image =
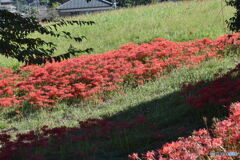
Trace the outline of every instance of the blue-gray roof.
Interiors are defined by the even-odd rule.
[[[0,0],[0,3],[13,3],[15,1],[11,0]]]
[[[104,7],[112,7],[113,4],[112,3],[105,0],[92,0],[89,2],[88,2],[85,0],[71,0],[67,2],[56,8],[59,10],[70,9],[85,8],[89,8]]]

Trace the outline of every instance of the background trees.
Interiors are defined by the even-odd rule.
[[[55,37],[59,37],[62,36],[66,38],[76,40],[74,41],[80,42],[87,37],[83,36],[73,36],[70,32],[64,31],[59,32],[58,27],[69,25],[80,25],[78,26],[87,25],[91,25],[95,23],[92,21],[71,21],[59,20],[46,26],[43,26],[37,22],[35,18],[31,17],[25,18],[21,17],[21,15],[8,12],[7,10],[0,10],[0,54],[1,54],[7,57],[11,57],[16,59],[21,62],[28,64],[43,64],[47,62],[58,61],[58,62],[64,59],[68,59],[72,55],[83,52],[90,52],[93,48],[88,48],[84,50],[78,50],[74,48],[74,47],[70,45],[68,51],[64,54],[58,56],[54,56],[56,48],[56,44],[52,42],[48,42],[39,38],[30,38],[31,33],[37,32],[41,34],[44,34]]]
[[[236,9],[236,13],[235,11],[234,16],[227,21],[226,21],[228,25],[228,27],[231,31],[238,32],[240,31],[240,0],[226,0],[226,4],[235,8]]]

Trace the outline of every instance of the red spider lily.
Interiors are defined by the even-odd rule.
[[[239,90],[240,92],[240,64],[238,64],[235,68],[229,71],[224,75],[223,76],[216,79],[210,83],[210,84],[199,89],[195,89],[200,87],[202,83],[203,82],[195,84],[195,88],[193,84],[185,85],[183,86],[184,90],[182,94],[184,95],[188,95],[189,93],[193,91],[197,94],[189,96],[186,97],[186,99],[187,103],[192,106],[196,108],[202,108],[208,105],[214,106],[221,106],[226,105],[224,106],[229,106],[232,102],[237,101],[240,99]]]
[[[156,152],[154,151],[147,152],[146,154],[142,154],[142,157],[136,157],[140,159],[151,160],[156,160],[154,159],[162,160],[166,160],[179,159],[183,160],[204,159],[210,156],[210,152],[217,152],[222,151],[229,152],[231,151],[236,152],[240,152],[240,142],[239,144],[240,136],[240,103],[236,103],[229,106],[231,114],[226,120],[219,122],[213,126],[213,133],[214,137],[210,136],[209,132],[205,129],[201,129],[193,132],[193,135],[185,138],[181,138],[177,142],[166,143],[162,148],[157,150]],[[229,159],[232,157],[222,156],[211,157],[217,160]],[[136,153],[128,156],[130,160],[134,160],[134,156],[139,154]]]
[[[139,160],[140,159],[137,153],[133,153],[133,154],[128,156],[130,159],[135,160]]]
[[[175,68],[180,68],[184,65],[190,66],[198,64],[207,59],[219,56],[218,51],[224,50],[228,45],[240,43],[238,41],[239,33],[235,33],[229,38],[225,35],[214,40],[207,39],[199,40],[195,40],[188,42],[174,42],[163,39],[156,39],[149,43],[145,43],[141,45],[133,44],[124,45],[118,50],[114,50],[104,53],[96,55],[85,55],[60,62],[49,63],[44,66],[35,66],[33,65],[22,67],[19,73],[15,73],[11,70],[3,68],[0,69],[0,107],[20,107],[27,102],[28,103],[39,107],[52,106],[57,102],[65,99],[76,98],[84,101],[102,94],[102,93],[120,89],[121,85],[127,84],[135,86],[144,84],[147,80],[152,80],[156,78],[165,71],[169,71]]]
[[[9,135],[5,134],[0,134],[0,145],[1,143],[0,152],[0,159],[8,160],[26,159],[36,159],[44,157],[44,155],[38,155],[38,153],[44,153],[49,154],[53,148],[58,150],[60,146],[65,144],[65,142],[70,143],[78,143],[90,141],[90,142],[97,137],[100,137],[102,141],[102,139],[112,139],[112,133],[115,132],[117,136],[123,131],[130,129],[129,126],[134,127],[134,126],[143,125],[143,121],[144,117],[142,115],[129,122],[125,122],[124,121],[125,126],[121,125],[123,122],[112,122],[107,120],[95,119],[88,119],[84,121],[79,122],[82,127],[72,127],[74,128],[66,127],[48,128],[47,126],[43,126],[43,127],[36,131],[30,131],[26,133],[17,134],[15,140]],[[89,154],[81,151],[77,151],[76,154],[80,154],[81,153],[86,156]],[[146,155],[150,157],[150,153]],[[94,148],[94,153],[96,150]],[[43,152],[38,152],[41,150]]]

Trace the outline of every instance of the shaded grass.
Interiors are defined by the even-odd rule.
[[[226,29],[226,25],[224,21],[230,18],[233,14],[233,9],[225,6],[224,2],[221,0],[210,0],[201,2],[197,1],[160,3],[158,4],[126,9],[121,9],[113,11],[92,14],[69,18],[67,19],[88,20],[92,20],[97,23],[93,26],[85,26],[81,27],[77,26],[69,26],[61,28],[60,30],[66,30],[77,36],[85,35],[88,39],[80,44],[70,40],[62,38],[55,38],[47,36],[41,36],[38,34],[34,34],[33,37],[43,38],[48,41],[51,41],[57,44],[57,48],[56,55],[63,54],[68,48],[70,44],[80,49],[90,48],[94,48],[93,54],[105,52],[114,49],[118,49],[121,45],[131,43],[139,43],[148,42],[156,38],[164,38],[175,41],[186,41],[194,39],[211,38],[215,38],[228,32]],[[4,66],[7,67],[19,67],[19,63],[11,59],[7,59],[1,56],[0,59],[0,67]],[[223,16],[221,10],[221,9],[223,9]]]
[[[81,148],[81,150],[88,154],[87,158],[111,160],[112,159],[127,159],[128,154],[136,152],[145,152],[148,150],[159,148],[165,143],[177,140],[179,136],[186,136],[191,135],[192,131],[206,126],[202,119],[203,117],[208,117],[208,127],[211,127],[211,118],[216,117],[223,120],[223,114],[217,115],[215,111],[210,109],[208,113],[203,113],[187,105],[184,97],[180,94],[182,84],[188,82],[197,82],[201,80],[209,82],[216,78],[213,74],[222,69],[222,74],[234,67],[239,60],[237,56],[230,55],[221,61],[217,58],[204,62],[198,66],[176,70],[160,78],[153,82],[150,82],[136,88],[125,88],[125,95],[113,95],[112,99],[104,103],[92,102],[77,104],[70,106],[64,103],[58,104],[57,108],[51,111],[44,109],[37,112],[28,113],[28,115],[9,116],[10,111],[0,113],[2,129],[12,129],[13,134],[34,129],[47,125],[51,127],[64,126],[78,126],[78,121],[90,118],[102,118],[117,122],[130,122],[139,115],[144,115],[147,121],[155,124],[158,128],[152,129],[145,125],[134,128],[126,132],[125,136],[119,136],[118,133],[113,133],[113,137],[110,139],[95,138],[91,139],[86,142],[71,143],[68,139],[59,147],[64,151],[56,157],[64,160],[69,158],[74,159],[73,154],[76,148]],[[153,136],[158,133],[164,135],[164,139],[154,139]],[[56,158],[55,152],[49,152],[48,158]],[[96,154],[90,151],[95,147],[99,148]],[[181,128],[186,128],[182,132]]]
[[[217,72],[220,68],[226,71],[231,68],[238,62],[236,56],[228,57],[221,61],[215,59],[205,62],[198,66],[190,68],[184,68],[180,70],[173,71],[171,74],[160,78],[156,81],[148,83],[134,89],[128,88],[124,88],[125,95],[118,95],[116,92],[111,95],[112,99],[102,103],[93,100],[92,102],[82,103],[72,105],[68,105],[64,103],[58,104],[56,108],[50,111],[46,109],[40,109],[40,111],[35,112],[25,112],[28,114],[22,115],[14,115],[10,116],[11,111],[4,111],[0,113],[3,128],[9,128],[13,127],[18,129],[18,132],[35,129],[44,125],[48,125],[52,127],[61,126],[76,126],[80,120],[84,120],[88,118],[102,118],[111,117],[117,114],[121,114],[121,112],[128,111],[127,113],[122,116],[117,116],[117,120],[131,120],[131,118],[136,116],[137,113],[149,114],[149,119],[160,122],[158,123],[169,125],[172,120],[181,119],[182,115],[180,113],[184,114],[189,108],[181,95],[177,94],[181,89],[181,85],[185,82],[196,82],[202,80],[210,81],[214,78],[213,74]]]

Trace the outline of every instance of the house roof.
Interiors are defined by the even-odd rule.
[[[13,3],[15,1],[11,0],[0,0],[0,3]]]
[[[59,10],[72,9],[85,8],[89,8],[104,7],[112,7],[113,4],[112,3],[105,0],[92,0],[89,2],[88,2],[85,0],[71,0],[67,2],[56,8]]]

